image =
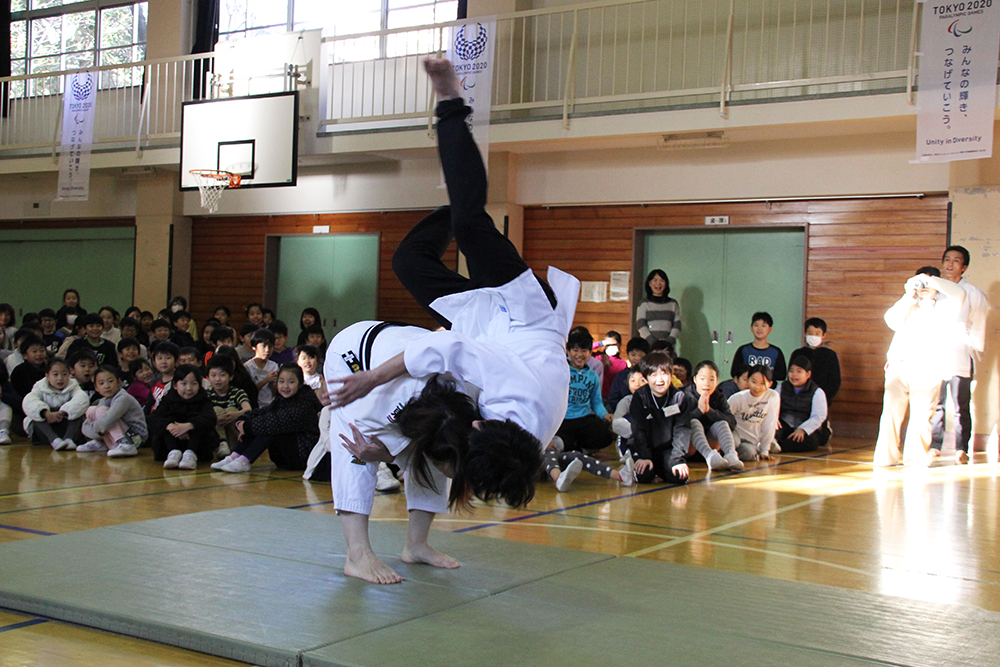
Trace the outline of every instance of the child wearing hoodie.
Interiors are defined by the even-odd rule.
[[[47,364],[44,377],[36,383],[22,401],[22,408],[25,414],[24,427],[31,437],[33,444],[50,444],[55,451],[77,449],[75,439],[79,436],[84,415],[89,405],[87,394],[81,390],[76,380],[70,377],[70,369],[63,359],[55,359]]]

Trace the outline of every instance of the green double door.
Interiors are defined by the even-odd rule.
[[[310,236],[284,236],[279,239],[276,315],[287,323],[292,344],[298,336],[300,315],[305,307],[314,307],[318,309],[323,319],[323,327],[328,340],[344,328],[357,321],[376,319],[379,239],[378,234],[338,234]]]
[[[664,269],[670,280],[670,296],[679,302],[682,327],[676,353],[695,364],[704,359],[714,360],[720,369],[720,381],[729,378],[729,370],[736,348],[753,340],[750,329],[752,313],[764,310],[773,316],[774,326],[769,342],[781,348],[788,362],[790,353],[802,345],[804,266],[804,231],[800,229],[749,230],[728,229],[646,233],[645,242],[645,262],[643,278],[654,268]]]

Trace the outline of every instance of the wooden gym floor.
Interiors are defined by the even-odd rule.
[[[436,529],[757,575],[1000,611],[1000,570],[992,561],[1000,549],[999,468],[978,452],[971,465],[940,464],[928,470],[872,469],[873,440],[835,436],[830,446],[810,455],[780,455],[774,461],[751,464],[742,473],[707,476],[703,465],[695,465],[691,483],[681,488],[658,485],[624,488],[597,477],[581,475],[568,493],[557,493],[552,484],[539,484],[537,496],[526,511],[478,503],[472,513],[439,518]],[[0,447],[0,542],[31,539],[98,527],[214,509],[261,505],[332,514],[329,485],[304,482],[296,473],[278,472],[263,458],[248,475],[163,470],[145,449],[137,459],[110,460],[101,455],[58,452],[22,444]],[[0,667],[86,665],[148,667],[238,665],[230,661],[116,635],[0,610]],[[403,494],[378,496],[373,519],[406,522]]]

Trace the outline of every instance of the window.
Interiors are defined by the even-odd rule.
[[[11,71],[13,75],[32,74],[141,61],[145,56],[147,3],[104,0],[12,0],[11,41]],[[46,77],[11,83],[10,97],[61,93],[63,77]],[[101,88],[137,85],[141,76],[140,67],[102,72]]]

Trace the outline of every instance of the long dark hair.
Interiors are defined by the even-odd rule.
[[[454,471],[449,498],[450,507],[459,509],[468,508],[472,492],[466,478],[466,460],[474,421],[482,419],[475,402],[468,396],[458,391],[455,382],[436,375],[429,380],[419,395],[409,400],[396,416],[395,422],[403,435],[410,440],[413,447],[413,469],[417,482],[437,492],[430,469],[434,462],[450,463]]]
[[[664,302],[669,298],[670,284],[667,274],[662,269],[653,269],[647,276],[644,285],[646,297],[649,300],[659,302]],[[663,279],[666,283],[662,297],[655,297],[649,284],[652,279],[657,276]]]

